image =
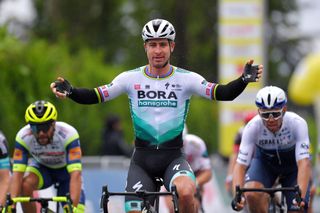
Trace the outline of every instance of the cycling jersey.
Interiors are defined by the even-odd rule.
[[[191,167],[194,172],[196,173],[199,171],[204,170],[211,169],[211,166],[210,161],[205,143],[201,138],[195,135],[191,134],[188,134],[184,136],[184,140],[183,147],[187,160]]]
[[[10,164],[9,160],[8,151],[7,141],[3,133],[0,130],[0,169],[10,169]]]
[[[310,157],[309,146],[308,126],[304,119],[292,112],[286,112],[283,117],[283,121],[280,130],[275,133],[270,132],[265,126],[261,118],[257,115],[248,123],[244,129],[241,142],[240,149],[237,160],[238,163],[248,166],[250,163],[253,153],[255,158],[263,159],[265,163],[280,167],[284,167],[294,165],[296,166],[296,162],[299,160]],[[254,152],[255,146],[257,150]]]
[[[171,71],[165,76],[153,76],[147,71],[146,66],[144,66],[130,71],[124,72],[117,76],[110,84],[99,87],[95,89],[99,97],[99,102],[104,102],[112,99],[123,93],[127,93],[129,98],[131,114],[133,121],[135,134],[137,138],[150,143],[149,145],[158,145],[171,140],[180,135],[183,129],[189,106],[189,102],[192,94],[197,94],[208,99],[213,98],[212,94],[216,84],[208,82],[200,75],[177,67],[171,67]]]
[[[14,162],[13,167],[13,172],[31,172],[37,176],[39,181],[37,188],[38,190],[47,188],[56,183],[59,183],[57,189],[57,196],[64,196],[68,193],[70,193],[70,173],[76,171],[82,171],[81,158],[81,152],[79,135],[76,129],[67,123],[55,121],[54,132],[51,143],[44,145],[40,145],[33,134],[29,124],[25,126],[17,133],[13,158]],[[82,184],[79,202],[80,207],[84,209],[85,199],[84,189]],[[65,206],[64,201],[60,205]],[[29,156],[33,157],[29,160]]]
[[[39,144],[36,139],[31,130],[30,125],[25,126],[17,133],[16,138],[15,148],[14,155],[14,162],[13,171],[17,171],[24,172],[26,169],[28,161],[28,156],[30,155],[39,163],[47,167],[52,169],[56,169],[64,167],[68,167],[67,168],[69,172],[82,169],[81,162],[81,152],[79,136],[77,130],[68,124],[63,122],[55,122],[55,129],[52,141],[50,144],[44,146]]]

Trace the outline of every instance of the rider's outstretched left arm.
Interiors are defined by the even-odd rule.
[[[263,70],[263,65],[259,65],[253,66],[253,60],[251,59],[246,63],[243,74],[238,78],[237,79],[232,81],[225,85],[218,84],[214,93],[213,94],[213,99],[223,101],[229,101],[233,100],[241,94],[246,87],[249,82],[257,82],[261,79]],[[252,69],[255,73],[254,72],[254,77],[253,79],[247,78],[248,74],[247,73],[252,71]]]

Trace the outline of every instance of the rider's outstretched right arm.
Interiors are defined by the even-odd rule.
[[[81,104],[95,104],[99,103],[99,100],[97,95],[94,89],[77,88],[73,88],[72,91],[72,92],[68,97],[74,101]]]
[[[94,104],[99,103],[99,99],[95,89],[77,88],[73,87],[68,81],[61,77],[58,77],[58,78],[55,82],[51,83],[50,87],[52,91],[58,98],[63,98],[61,99],[68,97],[74,101],[81,104]]]

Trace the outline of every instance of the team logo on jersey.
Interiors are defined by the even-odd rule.
[[[70,161],[79,160],[81,159],[81,148],[79,147],[75,147],[71,149],[70,148],[69,155],[69,159]]]
[[[309,149],[309,145],[305,143],[302,143],[301,146],[302,149],[307,149],[308,150]]]
[[[22,150],[18,149],[15,149],[14,152],[13,159],[17,161],[21,161],[23,158],[23,154]]]
[[[176,108],[177,106],[177,96],[174,91],[167,92],[163,91],[151,91],[153,90],[148,91],[138,90],[137,92],[138,102],[138,106],[141,107],[171,107]],[[140,100],[142,99],[148,99],[146,100]]]
[[[181,91],[182,89],[182,85],[178,84],[172,84],[171,86],[172,90],[177,91]]]

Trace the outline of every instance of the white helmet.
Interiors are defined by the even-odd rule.
[[[172,24],[169,22],[163,19],[154,19],[150,21],[143,27],[142,33],[142,37],[144,41],[146,41],[150,39],[154,39],[163,38],[168,39],[174,41],[175,37],[175,30]]]
[[[284,91],[280,88],[275,86],[267,86],[259,90],[256,96],[256,102],[255,100],[256,105],[258,108],[267,109],[282,108],[287,102],[287,98]]]

